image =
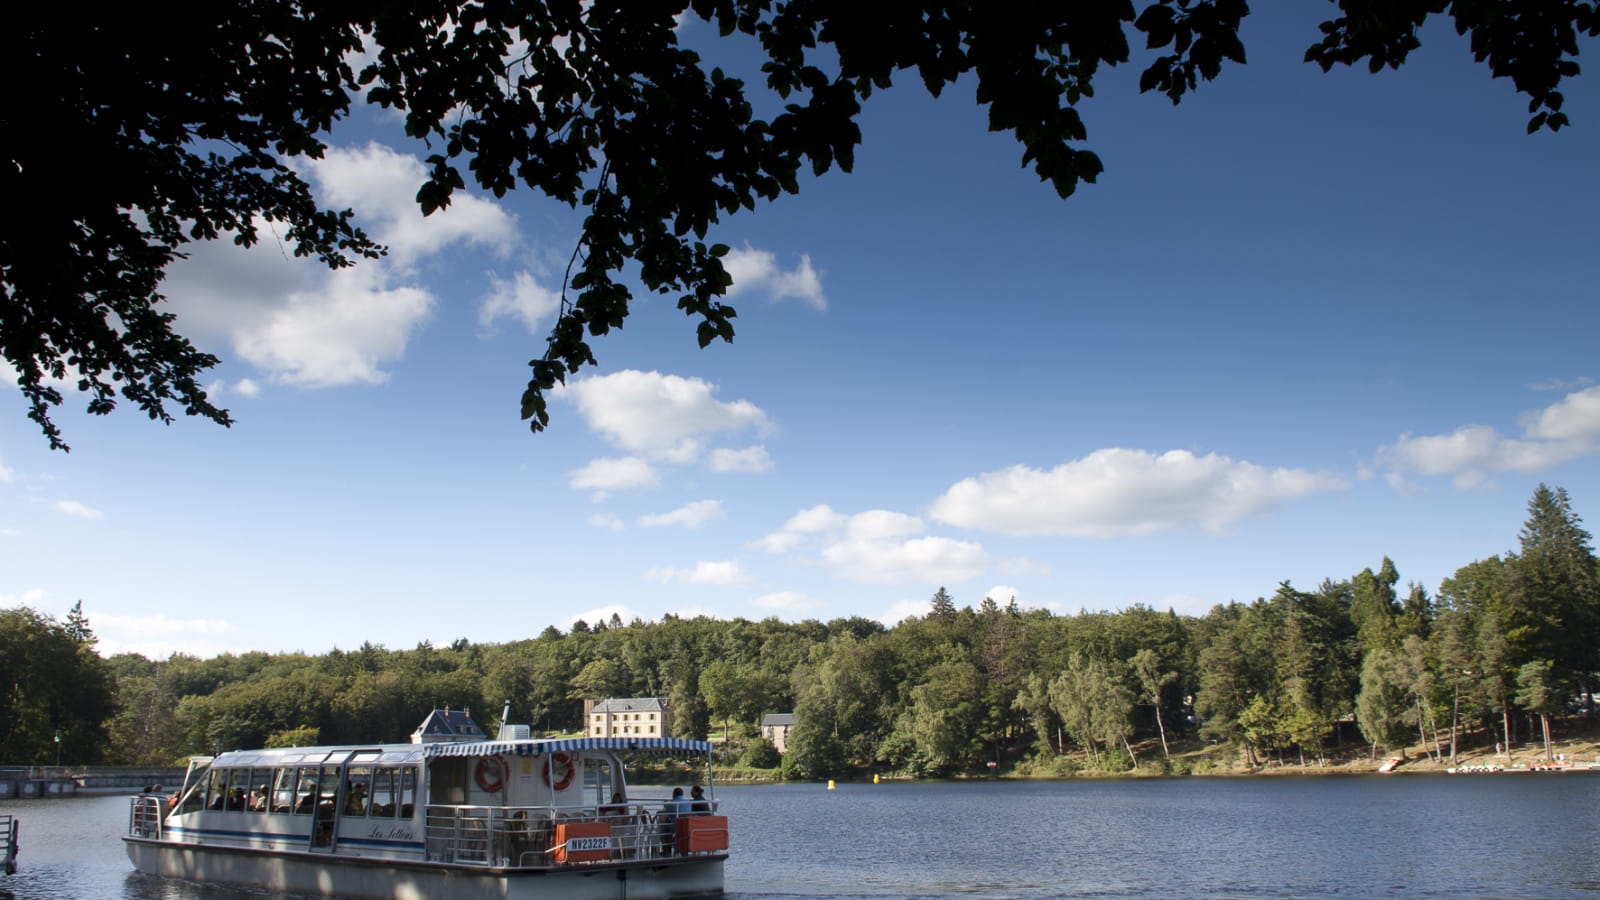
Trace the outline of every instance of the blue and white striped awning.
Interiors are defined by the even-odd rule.
[[[547,753],[604,750],[658,754],[687,753],[709,753],[713,746],[709,742],[672,738],[627,738],[612,737],[525,741],[498,741],[442,742],[423,745],[424,755],[428,757],[459,757],[501,755],[535,756]]]

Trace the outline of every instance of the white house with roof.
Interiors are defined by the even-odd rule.
[[[664,698],[612,698],[598,701],[585,700],[586,734],[591,737],[671,737],[671,718],[668,700]]]
[[[769,740],[780,753],[786,753],[787,738],[795,723],[794,713],[774,713],[763,716],[760,725],[761,736]]]

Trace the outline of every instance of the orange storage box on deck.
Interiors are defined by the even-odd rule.
[[[728,828],[726,816],[691,816],[678,819],[676,826],[676,847],[678,854],[724,850],[728,849]]]
[[[612,856],[611,825],[603,823],[558,823],[555,827],[555,838],[554,857],[557,863],[606,860]]]

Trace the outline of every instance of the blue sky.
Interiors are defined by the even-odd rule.
[[[1377,567],[1385,555],[1431,592],[1460,565],[1514,548],[1535,485],[1562,485],[1592,526],[1600,500],[1600,366],[1596,366],[1600,92],[1591,77],[1566,86],[1569,130],[1526,136],[1526,101],[1472,62],[1465,40],[1438,26],[1400,72],[1322,71],[1299,61],[1328,5],[1263,4],[1244,32],[1251,59],[1177,106],[1136,90],[1139,63],[1105,74],[1081,109],[1107,173],[1065,203],[1023,167],[1015,140],[988,131],[967,83],[933,101],[913,79],[868,101],[854,174],[802,181],[802,194],[726,219],[712,237],[733,247],[737,341],[701,350],[673,302],[641,293],[624,330],[597,341],[599,362],[552,402],[552,429],[533,436],[516,416],[528,359],[538,355],[579,217],[529,193],[466,197],[425,221],[411,203],[424,155],[384,114],[359,112],[310,174],[327,203],[352,206],[392,255],[337,275],[290,261],[272,241],[251,252],[213,244],[171,272],[166,291],[186,333],[223,358],[212,390],[239,420],[232,430],[187,420],[162,428],[127,408],[105,419],[60,411],[72,454],[49,452],[14,389],[0,382],[0,600],[62,615],[80,599],[107,652],[196,653],[514,640],[583,618],[687,616],[898,619],[924,611],[938,586],[974,606],[986,595],[1065,613],[1141,603],[1191,613]],[[683,38],[736,67],[741,55],[690,21]]]

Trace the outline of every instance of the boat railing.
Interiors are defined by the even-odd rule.
[[[678,820],[692,818],[689,814],[677,815],[643,804],[618,804],[599,807],[502,807],[451,805],[426,807],[425,838],[427,860],[464,865],[514,868],[580,866],[622,860],[661,860],[707,853],[681,841]],[[726,848],[726,828],[710,829],[723,836],[719,847]]]
[[[128,832],[130,836],[151,839],[161,839],[164,818],[167,811],[168,797],[159,795],[140,795],[132,798]]]

